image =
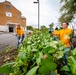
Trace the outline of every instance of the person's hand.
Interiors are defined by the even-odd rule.
[[[14,35],[17,36],[17,34]]]
[[[19,41],[21,44],[21,39],[22,41],[21,37]]]

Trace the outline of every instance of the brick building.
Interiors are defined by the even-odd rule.
[[[15,32],[16,26],[16,25],[20,24],[25,31],[26,29],[26,18],[22,16],[21,12],[12,5],[9,1],[4,1],[6,2],[0,2],[0,31],[14,32]]]

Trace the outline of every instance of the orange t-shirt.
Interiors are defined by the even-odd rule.
[[[65,47],[69,47],[71,45],[70,40],[70,35],[72,34],[72,30],[68,28],[67,29],[63,29],[59,31],[59,35],[60,39],[65,46]]]
[[[24,35],[24,30],[23,32],[22,28],[16,28],[16,32],[18,36],[20,36]]]

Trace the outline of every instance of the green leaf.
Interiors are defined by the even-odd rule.
[[[27,49],[30,53],[31,48],[30,44],[29,46],[28,44]]]
[[[76,55],[76,47],[72,52],[71,50],[72,55]]]
[[[47,52],[49,53],[54,53],[56,51],[55,48],[50,48],[52,49]]]
[[[50,46],[56,49],[57,47],[55,46],[59,43],[56,41],[51,41],[50,44]]]
[[[35,52],[39,50],[34,48],[30,51],[32,51]]]
[[[50,62],[54,61],[53,60],[53,56],[52,56],[49,54],[47,54],[47,60]]]
[[[13,73],[14,68],[10,65],[12,65],[16,62],[14,62],[5,64],[4,65],[0,67],[0,73]]]
[[[64,51],[57,51],[56,54],[55,54],[57,59],[59,59],[63,57],[64,53]]]
[[[35,74],[37,70],[39,67],[40,66],[36,66],[32,68],[26,75],[37,75]]]
[[[42,52],[39,52],[37,56],[36,57],[36,61],[38,65],[41,63],[42,55],[43,55]]]
[[[19,54],[19,58],[20,58],[22,62],[26,62],[26,53],[24,52],[20,52]]]
[[[50,53],[54,53],[55,52],[55,48],[54,48],[50,46],[48,47],[47,47],[43,49],[44,53],[48,53],[46,52]]]
[[[48,68],[47,70],[45,66],[46,65],[42,66],[39,68],[39,74],[43,74],[49,72]]]
[[[76,73],[76,61],[73,56],[69,56],[68,60],[68,64],[71,70],[73,75],[75,75]]]
[[[47,57],[46,59],[42,60],[41,67],[39,69],[39,73],[42,74],[47,73],[47,72],[55,70],[57,66],[53,61],[49,60],[51,58]]]
[[[59,70],[62,71],[70,71],[70,68],[66,65],[64,66]]]

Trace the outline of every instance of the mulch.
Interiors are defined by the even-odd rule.
[[[8,62],[12,62],[15,61],[16,57],[17,57],[18,53],[17,49],[13,49],[5,52],[0,53],[0,65],[1,67],[4,63]]]

